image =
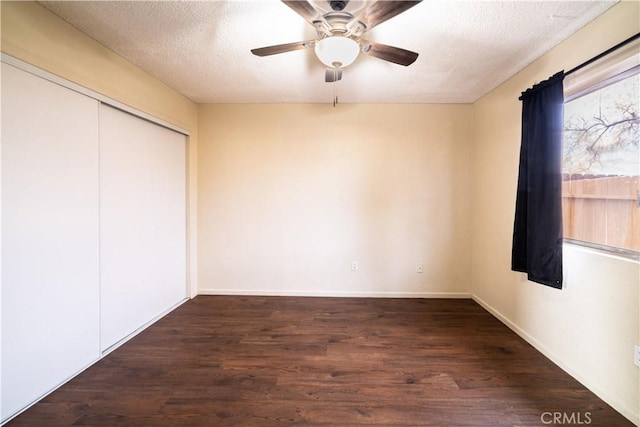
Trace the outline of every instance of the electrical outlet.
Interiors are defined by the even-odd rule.
[[[422,265],[421,263],[416,265],[416,273],[423,273],[424,269],[423,264]]]
[[[635,345],[634,348],[634,364],[639,367],[640,367],[640,345]]]
[[[359,266],[358,263],[358,261],[352,261],[351,266],[351,270],[353,271],[357,271]]]

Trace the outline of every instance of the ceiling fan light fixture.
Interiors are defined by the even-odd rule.
[[[360,52],[360,46],[356,41],[350,38],[342,36],[331,36],[320,40],[315,45],[315,51],[318,58],[325,66],[332,68],[344,68],[354,62]]]

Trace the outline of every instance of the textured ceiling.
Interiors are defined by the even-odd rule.
[[[334,84],[324,82],[324,68],[310,48],[266,57],[253,56],[249,49],[316,38],[315,30],[290,8],[276,0],[252,1],[228,1],[62,1],[40,2],[45,6],[82,31],[197,103],[328,103],[337,94],[341,103],[469,103],[475,101],[608,9],[615,1],[425,1],[364,34],[367,39],[411,50],[421,54],[409,68],[362,55],[345,70],[342,81]],[[366,2],[354,2],[348,7],[364,7]],[[320,8],[323,2],[314,1]]]

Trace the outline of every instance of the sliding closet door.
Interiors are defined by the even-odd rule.
[[[2,347],[1,412],[3,420],[15,413],[87,366],[99,357],[98,187],[98,102],[85,96],[3,63],[1,71],[2,96],[2,216],[2,321],[1,337]]]
[[[186,136],[102,104],[100,108],[100,246],[101,308],[101,346],[104,351],[176,304],[186,298]]]

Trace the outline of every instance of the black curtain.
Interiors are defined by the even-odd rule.
[[[520,159],[514,226],[512,256],[512,270],[527,273],[529,280],[558,289],[562,289],[562,202],[561,195],[562,173],[562,143],[563,121],[563,85],[564,73],[560,72],[547,80],[522,93],[522,129]]]

